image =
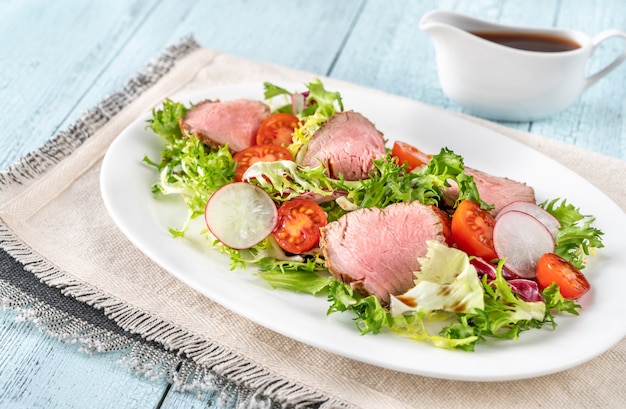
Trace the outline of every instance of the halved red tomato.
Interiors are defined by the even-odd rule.
[[[235,181],[242,181],[242,177],[246,170],[253,164],[260,161],[293,160],[291,153],[285,148],[281,146],[270,144],[264,145],[255,145],[238,152],[233,156],[233,160],[237,163],[237,167],[235,171]]]
[[[409,170],[412,170],[416,168],[424,165],[430,161],[431,156],[423,152],[417,148],[405,142],[397,141],[393,143],[392,152],[392,156],[396,158],[400,164],[406,162]]]
[[[298,125],[299,120],[296,116],[286,113],[275,113],[266,118],[261,124],[258,131],[256,139],[257,145],[272,144],[279,145],[285,147],[289,146],[292,142],[292,135],[294,130]]]
[[[282,204],[278,209],[278,222],[272,234],[280,246],[286,251],[293,253],[303,253],[313,248],[318,244],[320,237],[320,228],[327,224],[327,215],[319,205],[313,201],[306,199],[294,199]]]
[[[563,258],[553,253],[546,253],[540,257],[536,270],[536,278],[541,291],[553,283],[558,284],[562,297],[569,299],[576,299],[589,291],[590,285],[583,273],[579,269]]]
[[[451,228],[453,238],[458,248],[471,255],[477,256],[489,261],[497,258],[493,242],[493,231],[495,224],[495,218],[488,212],[480,208],[477,202],[469,200],[463,200],[458,205],[452,217]]]

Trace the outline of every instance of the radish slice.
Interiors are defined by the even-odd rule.
[[[505,266],[518,276],[522,278],[534,278],[536,274],[536,268],[539,258],[546,253],[554,252],[554,238],[545,225],[529,214],[515,210],[510,210],[503,214],[496,222],[493,233],[494,248],[499,258],[507,258]]]
[[[277,208],[270,196],[259,187],[243,182],[239,182],[226,185],[217,190],[208,200],[205,210],[205,218],[206,224],[212,234],[226,246],[236,249],[243,249],[250,248],[264,239],[271,233],[277,222]]]
[[[292,113],[297,116],[305,107],[306,96],[302,93],[294,93],[296,94],[292,94],[291,98],[292,102]]]
[[[496,216],[496,220],[508,211],[515,210],[531,215],[545,225],[552,235],[555,238],[559,228],[561,226],[559,221],[551,214],[539,206],[533,203],[520,201],[516,201],[507,205],[500,210]]]

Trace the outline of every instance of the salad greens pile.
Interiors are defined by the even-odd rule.
[[[364,334],[391,331],[444,348],[456,348],[471,351],[478,344],[490,338],[516,339],[522,331],[549,325],[556,328],[555,314],[563,312],[577,315],[581,305],[562,297],[557,286],[553,284],[541,293],[545,302],[526,302],[514,293],[503,277],[503,262],[497,266],[495,279],[480,278],[465,252],[430,242],[428,254],[421,262],[422,272],[416,272],[415,296],[420,298],[419,306],[431,304],[431,308],[410,309],[400,302],[390,309],[383,306],[375,296],[360,297],[350,286],[332,278],[320,253],[286,255],[271,236],[248,250],[234,250],[214,241],[216,247],[230,256],[232,268],[258,267],[258,275],[275,288],[326,297],[329,303],[328,313],[349,311],[354,314],[356,327]],[[409,172],[404,164],[397,163],[389,153],[375,162],[370,179],[355,181],[329,178],[322,168],[305,168],[297,165],[298,154],[304,151],[313,134],[331,115],[344,109],[340,93],[326,90],[318,79],[307,84],[307,92],[295,93],[270,83],[264,83],[266,101],[275,112],[296,112],[301,122],[293,134],[293,144],[288,147],[297,161],[257,162],[248,169],[249,182],[262,188],[279,201],[301,196],[329,197],[321,204],[330,222],[355,209],[376,207],[383,208],[394,203],[415,201],[436,205],[442,201],[443,191],[453,180],[459,187],[459,200],[472,199],[486,209],[491,207],[482,201],[472,177],[464,172],[463,158],[444,147],[422,168]],[[180,195],[188,205],[186,221],[178,228],[169,228],[175,237],[183,237],[191,220],[204,214],[205,204],[214,191],[233,181],[236,165],[226,146],[218,149],[209,148],[192,135],[182,135],[178,122],[191,107],[167,99],[160,108],[153,111],[147,127],[163,139],[164,149],[156,162],[145,156],[144,161],[158,170],[160,179],[151,187],[155,195]],[[571,204],[556,199],[540,205],[560,221],[561,227],[556,238],[556,253],[580,268],[584,267],[585,259],[595,248],[602,247],[601,232],[591,226],[595,218],[584,215]],[[442,286],[452,290],[450,297],[442,297]]]

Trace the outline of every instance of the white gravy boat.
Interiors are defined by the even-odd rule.
[[[587,89],[618,66],[626,57],[626,32],[618,30],[607,30],[592,38],[581,32],[563,29],[535,29],[495,24],[450,11],[436,10],[423,15],[419,27],[429,34],[434,41],[440,84],[448,98],[466,108],[473,114],[492,119],[515,121],[528,121],[542,118],[556,113],[568,107]],[[521,38],[529,36],[541,41],[558,40],[564,43],[573,43],[571,50],[554,52],[546,51],[531,51],[515,48],[485,39],[472,33],[515,36]],[[602,69],[590,76],[586,76],[587,63],[593,52],[600,43],[611,37],[620,37],[625,41],[623,51]]]

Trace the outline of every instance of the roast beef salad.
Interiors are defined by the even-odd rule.
[[[556,327],[555,316],[560,313],[579,314],[579,299],[591,286],[581,271],[595,248],[602,247],[602,232],[593,226],[594,219],[560,197],[537,204],[532,186],[464,166],[464,159],[446,146],[437,153],[424,153],[418,147],[398,141],[391,144],[373,122],[358,111],[345,110],[340,93],[328,91],[317,78],[299,90],[287,90],[270,83],[264,83],[264,100],[208,100],[188,104],[167,100],[153,112],[147,126],[164,140],[165,146],[158,161],[145,157],[145,162],[156,167],[161,175],[152,188],[156,195],[180,195],[188,205],[188,216],[178,229],[169,227],[173,236],[184,236],[191,220],[203,216],[207,227],[202,231],[214,246],[231,256],[231,268],[258,267],[258,275],[274,288],[326,297],[329,303],[328,313],[345,312],[353,314],[357,329],[364,333],[393,332],[440,347],[473,351],[478,343],[496,339],[516,339],[524,330]]]

